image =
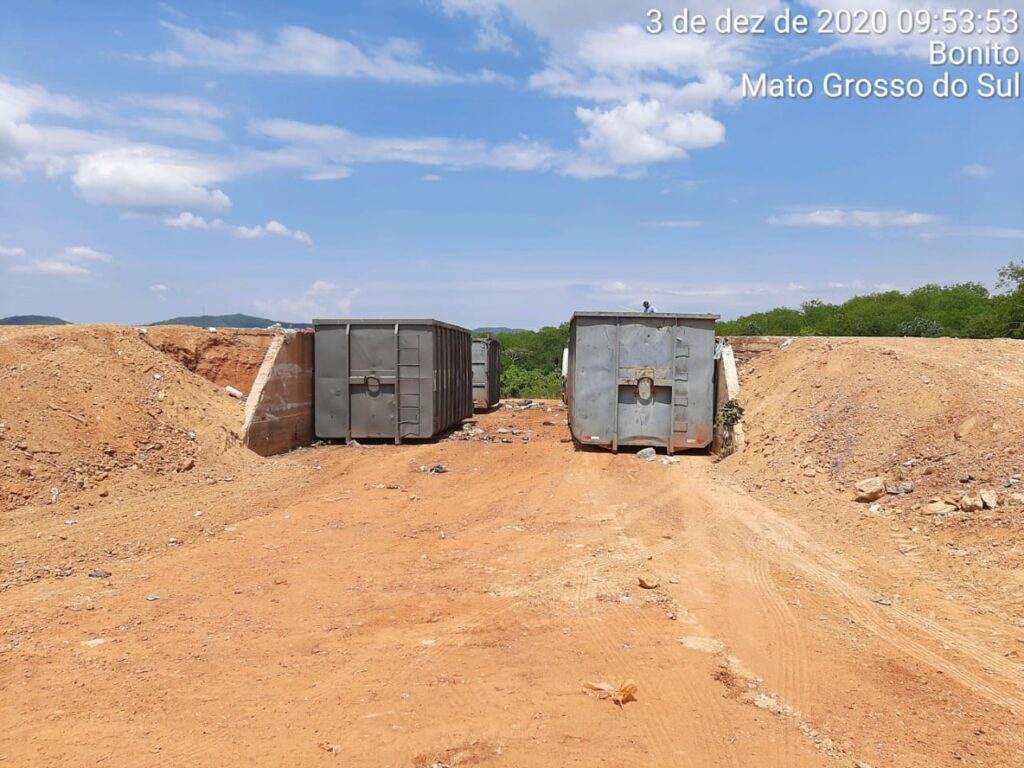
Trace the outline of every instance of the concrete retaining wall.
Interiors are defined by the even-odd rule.
[[[728,344],[723,347],[721,356],[716,362],[716,386],[715,409],[716,415],[721,407],[730,399],[738,399],[740,394],[740,384],[736,360],[732,346]],[[743,424],[739,423],[732,427],[732,453],[739,453],[743,448],[745,442]],[[716,453],[720,453],[722,448],[724,436],[720,427],[716,426],[711,450]]]
[[[263,456],[279,454],[314,442],[313,401],[313,379],[314,337],[312,331],[281,331],[276,333],[268,349],[246,403],[243,427],[243,442],[250,449]]]

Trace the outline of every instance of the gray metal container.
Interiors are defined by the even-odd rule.
[[[622,445],[665,447],[670,455],[676,451],[706,447],[713,439],[715,315],[577,312],[570,321],[568,346],[569,354],[566,394],[571,432],[577,443],[606,446],[615,451]]]
[[[485,410],[495,405],[500,399],[501,373],[500,351],[502,346],[498,340],[491,338],[476,338],[472,343],[473,389],[474,405],[476,409]]]
[[[314,377],[314,419],[316,437],[324,439],[387,438],[399,443],[404,439],[433,437],[473,414],[471,349],[471,333],[467,329],[430,319],[396,319],[324,320],[313,320],[315,335]]]

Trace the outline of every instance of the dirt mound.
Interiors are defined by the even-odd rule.
[[[183,474],[205,466],[226,466],[248,454],[238,443],[243,404],[152,345],[137,330],[102,326],[70,326],[66,328],[4,329],[0,336],[0,504],[51,503],[57,498],[89,491],[102,494],[107,486],[132,477]]]
[[[832,481],[844,489],[859,478],[880,475],[891,481],[915,481],[925,490],[939,491],[978,483],[1010,489],[1021,472],[1024,425],[1024,343],[1009,340],[981,341],[941,339],[797,339],[790,347],[762,355],[741,370],[741,399],[747,408],[745,420],[748,448],[738,462],[763,471],[783,485],[809,487]]]
[[[215,331],[184,326],[154,326],[146,329],[145,339],[155,348],[176,359],[191,371],[221,386],[233,386],[248,395],[273,336],[269,331],[238,329],[219,329]]]
[[[796,339],[790,347],[761,354],[741,369],[741,399],[745,406],[746,451],[723,462],[722,468],[772,504],[784,504],[817,522],[819,533],[861,543],[881,560],[894,557],[928,575],[925,583],[944,585],[949,594],[960,594],[968,583],[976,598],[983,594],[1023,627],[1019,605],[1002,593],[1005,583],[1020,583],[1024,549],[1024,342],[1007,340],[895,339],[839,339]],[[882,478],[884,491],[864,503],[855,502],[855,484],[871,477]]]

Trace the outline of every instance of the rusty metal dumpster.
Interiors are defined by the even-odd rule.
[[[471,349],[470,330],[431,319],[314,319],[314,419],[316,437],[324,439],[389,438],[399,443],[406,439],[430,438],[471,416],[473,409]]]
[[[578,444],[607,446],[616,452],[620,446],[663,446],[669,454],[682,450],[709,446],[713,438],[715,322],[718,315],[700,314],[576,312],[570,321],[566,391],[570,429]]]

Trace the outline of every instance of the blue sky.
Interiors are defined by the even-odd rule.
[[[836,301],[882,288],[973,280],[993,284],[997,267],[1024,256],[1024,100],[750,100],[738,93],[741,73],[934,78],[920,38],[849,39],[648,35],[642,30],[650,0],[424,0],[420,2],[73,3],[38,0],[0,8],[0,314],[55,314],[77,322],[147,322],[178,314],[244,312],[292,321],[321,316],[432,316],[470,326],[536,327],[565,320],[573,310],[635,309],[647,297],[662,311],[718,312],[726,317],[816,297]],[[771,13],[783,6],[762,0],[737,0],[733,9]],[[688,6],[713,16],[727,4],[708,0]],[[793,8],[808,13],[837,3],[822,0]],[[1009,77],[1021,66],[992,69]],[[977,69],[952,72],[973,79]]]

